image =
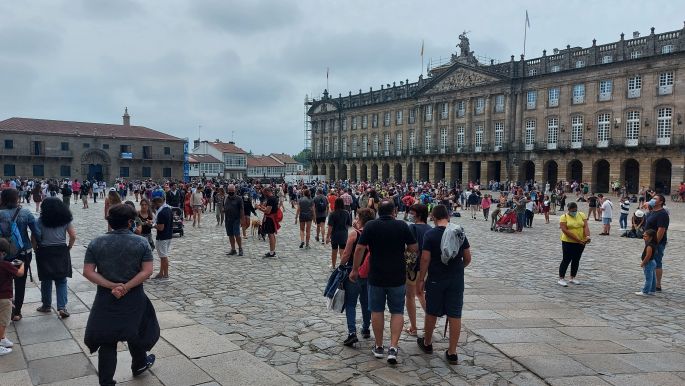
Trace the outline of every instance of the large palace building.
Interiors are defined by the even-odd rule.
[[[674,191],[684,178],[685,148],[683,117],[685,110],[685,29],[659,34],[652,29],[648,36],[625,39],[623,33],[617,42],[583,48],[569,46],[538,58],[516,60],[514,56],[506,63],[481,63],[470,49],[468,37],[460,34],[459,52],[449,62],[429,69],[428,76],[413,83],[405,81],[362,92],[334,97],[325,90],[322,99],[308,101],[312,146],[312,173],[335,179],[365,180],[478,181],[534,181],[553,184],[560,180],[590,182],[592,191],[607,192],[614,180],[636,193],[641,186],[649,186],[663,192]]]

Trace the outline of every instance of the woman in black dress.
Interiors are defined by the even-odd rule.
[[[326,242],[331,244],[332,249],[331,256],[331,263],[330,268],[335,269],[338,254],[342,254],[345,248],[348,234],[348,230],[351,225],[351,219],[348,211],[344,209],[344,202],[342,198],[338,197],[334,203],[334,211],[328,215],[328,229]]]

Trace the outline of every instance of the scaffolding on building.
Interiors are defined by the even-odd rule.
[[[307,115],[309,109],[312,104],[312,102],[307,95],[305,95],[304,102],[304,150],[311,150],[311,125],[309,120],[308,113]]]

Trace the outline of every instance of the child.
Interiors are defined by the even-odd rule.
[[[649,229],[644,232],[643,237],[645,245],[641,258],[641,267],[643,268],[645,277],[645,283],[642,291],[634,293],[638,296],[656,295],[656,263],[653,257],[657,247],[656,240],[656,231]]]
[[[502,205],[498,203],[495,208],[491,214],[491,225],[490,229],[493,230],[495,229],[495,225],[501,216],[501,209]]]
[[[9,242],[5,238],[0,238],[0,356],[11,353],[13,344],[5,335],[6,328],[10,322],[12,307],[11,299],[13,295],[13,276],[23,276],[24,272],[24,268],[23,263],[17,267],[10,262],[5,260],[10,250]]]

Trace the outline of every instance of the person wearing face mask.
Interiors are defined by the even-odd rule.
[[[420,305],[425,312],[426,307],[425,298],[423,292],[419,293],[416,289],[416,284],[420,268],[420,260],[425,233],[432,229],[427,223],[428,217],[428,209],[426,205],[420,204],[414,204],[407,209],[409,225],[410,230],[417,240],[418,250],[416,254],[410,254],[414,259],[407,259],[407,272],[405,302],[410,325],[404,332],[412,336],[417,336],[416,307],[416,298],[418,297]]]
[[[660,194],[657,194],[648,201],[648,205],[651,210],[645,220],[645,231],[652,229],[656,232],[656,236],[654,240],[657,246],[654,252],[653,258],[656,263],[656,291],[661,293],[662,261],[667,241],[667,231],[669,226],[670,218],[668,211],[664,208],[665,200],[664,196]]]
[[[225,214],[225,223],[226,231],[231,247],[231,249],[228,255],[236,255],[235,245],[238,245],[237,256],[243,256],[242,244],[240,234],[240,226],[244,216],[243,203],[242,198],[236,195],[235,185],[231,184],[227,186],[227,194],[223,206]]]
[[[576,202],[572,202],[568,204],[568,212],[560,217],[560,223],[562,247],[563,258],[559,268],[559,277],[558,284],[567,288],[568,284],[565,278],[569,264],[571,264],[571,270],[570,283],[577,285],[581,283],[576,279],[580,260],[586,244],[590,242],[590,234],[587,217],[584,212],[579,212]]]

